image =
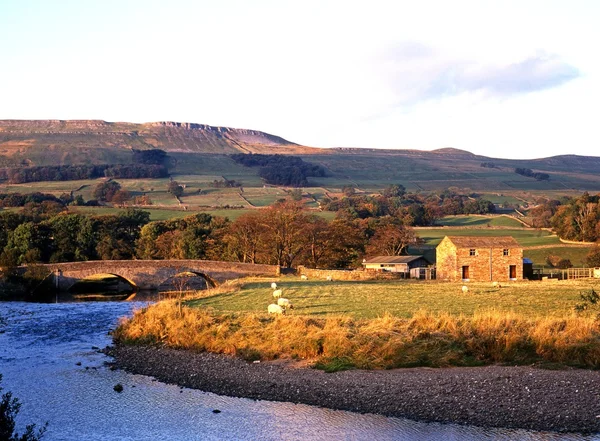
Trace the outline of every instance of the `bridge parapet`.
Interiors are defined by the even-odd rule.
[[[100,261],[70,262],[43,265],[54,273],[58,288],[63,291],[67,290],[75,283],[84,278],[98,274],[111,274],[122,277],[140,289],[156,289],[166,280],[182,272],[191,272],[206,278],[208,284],[218,284],[228,280],[250,276],[279,276],[280,270],[279,266],[258,264],[201,260],[127,260],[109,261]]]

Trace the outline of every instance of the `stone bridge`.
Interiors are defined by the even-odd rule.
[[[120,277],[133,285],[135,289],[143,289],[156,290],[164,282],[181,273],[192,273],[205,279],[207,284],[213,287],[225,281],[248,276],[277,276],[281,273],[279,266],[256,264],[200,260],[117,260],[115,261],[92,261],[61,263],[42,265],[52,271],[57,288],[62,291],[66,291],[81,279],[99,274],[108,274]]]

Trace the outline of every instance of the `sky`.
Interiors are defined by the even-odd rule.
[[[494,0],[353,1],[183,0],[0,0],[0,119],[95,119],[133,122],[174,121],[261,130],[303,145],[319,147],[350,147],[430,150],[453,147],[496,158],[536,158],[564,154],[600,156],[600,132],[596,110],[600,102],[600,25],[600,1]]]

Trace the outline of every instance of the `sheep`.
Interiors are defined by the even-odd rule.
[[[271,283],[271,288],[275,290],[276,288],[277,290],[277,284],[274,282]]]
[[[282,295],[282,289],[278,289],[273,292],[273,297],[276,299],[280,298]]]
[[[292,303],[291,303],[289,299],[283,298],[279,298],[277,301],[277,305],[285,309],[292,309],[294,308]]]
[[[492,283],[492,286],[495,288],[501,288],[501,284],[498,282],[496,281]]]
[[[271,314],[277,314],[281,315],[285,313],[285,309],[280,306],[276,304],[269,304],[268,307],[268,313]]]
[[[301,274],[301,280],[308,280],[308,277],[307,276],[303,274],[302,276]]]
[[[326,277],[327,282],[328,281],[332,281],[332,276],[330,275]]]
[[[469,290],[467,286],[463,285],[462,287],[462,291],[463,293],[467,293]]]

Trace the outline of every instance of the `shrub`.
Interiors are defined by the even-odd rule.
[[[0,440],[5,441],[37,441],[41,439],[46,431],[48,423],[43,426],[36,432],[36,424],[27,425],[24,433],[20,436],[15,430],[15,419],[20,410],[21,404],[19,400],[13,397],[11,392],[6,392],[0,396]],[[0,393],[1,393],[3,389],[0,384]],[[1,384],[2,376],[0,373],[0,382]]]

